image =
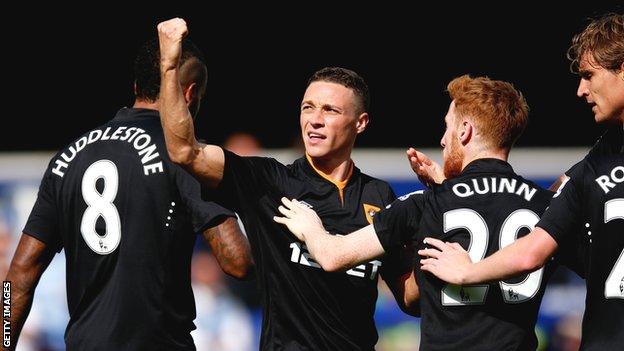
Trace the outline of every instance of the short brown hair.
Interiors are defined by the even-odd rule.
[[[570,69],[574,72],[578,72],[579,68],[580,62],[584,54],[590,54],[594,62],[604,68],[615,72],[619,71],[624,60],[624,14],[609,13],[599,18],[594,20],[580,33],[574,36],[570,48],[568,49],[567,56],[571,61]]]
[[[315,82],[320,81],[340,84],[352,90],[358,99],[359,104],[358,105],[359,113],[368,112],[370,105],[370,97],[368,85],[362,77],[354,71],[340,67],[325,67],[315,72],[308,80],[307,86]]]
[[[493,80],[486,77],[471,78],[468,74],[454,79],[447,86],[450,97],[454,100],[456,109],[458,114],[472,119],[474,123],[478,126],[494,147],[510,149],[514,143],[522,133],[528,122],[528,106],[522,94],[508,82]]]

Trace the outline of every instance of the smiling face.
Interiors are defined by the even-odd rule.
[[[368,121],[368,113],[359,113],[357,98],[352,89],[336,83],[321,81],[315,81],[310,84],[306,90],[301,104],[300,115],[300,123],[302,136],[307,154],[313,158],[326,159],[334,159],[349,158],[357,135],[364,130]]]
[[[595,61],[589,53],[585,53],[579,63],[579,74],[581,78],[577,92],[578,96],[586,99],[587,103],[591,105],[597,123],[624,121],[624,64],[619,71],[615,72],[600,66]]]

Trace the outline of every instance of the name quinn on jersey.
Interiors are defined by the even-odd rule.
[[[322,269],[322,268],[311,256],[305,244],[298,242],[290,243],[291,253],[290,261],[292,262],[306,266]],[[379,271],[379,267],[382,266],[382,262],[378,260],[374,260],[364,264],[359,265],[345,272],[346,274],[364,279],[368,275],[370,280],[374,280]]]
[[[76,157],[77,153],[81,151],[88,145],[98,141],[117,140],[129,142],[138,151],[138,155],[142,156],[141,161],[145,175],[160,173],[164,171],[162,162],[159,157],[155,143],[152,143],[152,137],[140,128],[134,127],[118,126],[111,135],[111,127],[107,127],[105,130],[97,129],[93,130],[86,136],[81,137],[71,145],[54,161],[55,165],[51,172],[62,178],[66,169],[68,168],[72,160]]]
[[[519,185],[517,179],[511,179],[495,177],[488,178],[473,178],[470,183],[458,183],[452,186],[452,190],[455,195],[462,198],[469,197],[476,194],[501,193],[506,193],[513,194],[524,197],[526,201],[530,201],[536,193],[537,189],[521,181]]]

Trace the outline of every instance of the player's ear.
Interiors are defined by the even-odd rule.
[[[358,116],[356,123],[356,130],[357,134],[359,134],[363,132],[368,124],[370,119],[368,113],[364,112]]]
[[[185,98],[186,103],[189,104],[195,98],[198,93],[198,86],[196,82],[193,82],[188,85],[189,86],[183,87],[183,94]]]
[[[471,139],[473,135],[474,131],[474,127],[470,120],[464,119],[461,123],[460,129],[458,132],[458,136],[460,140],[459,140],[462,145],[466,145]]]

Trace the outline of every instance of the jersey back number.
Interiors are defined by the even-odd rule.
[[[467,230],[470,236],[470,245],[467,251],[472,261],[476,262],[482,260],[486,255],[489,237],[489,229],[485,220],[478,212],[467,208],[462,208],[445,212],[443,217],[444,233],[456,229],[463,228]],[[442,304],[446,306],[479,305],[485,303],[489,285],[469,285],[461,286],[447,283],[442,290]],[[516,283],[499,282],[500,288],[503,293],[503,298],[506,303],[515,304],[527,301],[534,297],[539,290],[543,273],[543,268],[542,268],[527,275],[523,281]],[[505,220],[500,230],[498,247],[501,249],[515,241],[519,231],[523,228],[533,229],[539,220],[539,216],[529,209],[520,209],[511,213]]]
[[[119,245],[121,238],[121,223],[118,211],[113,202],[115,199],[118,191],[119,179],[117,167],[111,160],[99,160],[90,165],[85,172],[82,179],[81,189],[83,198],[87,206],[83,214],[81,222],[81,233],[83,238],[90,249],[99,254],[104,255],[112,253]],[[96,230],[96,223],[100,217],[105,223],[105,232],[101,236]],[[97,183],[100,178],[103,182],[103,189],[101,193],[97,188]]]

